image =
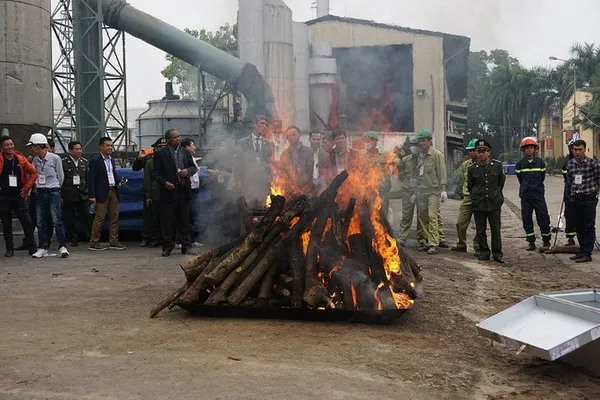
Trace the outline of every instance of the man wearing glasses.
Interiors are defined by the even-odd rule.
[[[475,147],[478,154],[477,162],[470,166],[467,173],[467,187],[471,196],[472,208],[476,225],[477,237],[480,246],[478,259],[482,261],[490,259],[490,248],[488,244],[486,230],[488,220],[490,225],[491,235],[491,254],[495,262],[504,263],[502,251],[501,234],[501,208],[504,201],[503,190],[506,179],[501,162],[490,158],[491,146],[486,140],[478,140]]]

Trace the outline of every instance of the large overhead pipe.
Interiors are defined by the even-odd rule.
[[[246,97],[248,104],[246,119],[253,119],[255,115],[262,114],[270,117],[275,114],[273,94],[270,87],[254,65],[244,63],[239,59],[203,41],[198,39],[171,25],[133,7],[123,0],[91,0],[91,2],[102,1],[104,23],[112,28],[123,31],[192,65],[214,76],[227,82]]]

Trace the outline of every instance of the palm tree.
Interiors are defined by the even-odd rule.
[[[597,67],[600,63],[600,47],[596,47],[594,43],[586,43],[580,44],[576,44],[572,46],[570,52],[572,57],[571,61],[577,69],[577,78],[581,85],[590,85],[593,77],[596,73]]]

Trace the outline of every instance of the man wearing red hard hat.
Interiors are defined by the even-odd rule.
[[[533,221],[533,211],[536,215],[536,219],[540,229],[544,247],[550,247],[551,234],[550,229],[550,219],[545,198],[545,190],[544,183],[546,172],[546,163],[541,158],[536,156],[539,146],[535,137],[526,137],[521,141],[520,148],[524,155],[522,159],[517,162],[515,171],[520,184],[519,195],[521,199],[521,209],[523,226],[526,235],[526,239],[529,244],[527,251],[534,251],[536,248],[535,243],[536,239]]]

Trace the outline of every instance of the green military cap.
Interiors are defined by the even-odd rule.
[[[377,133],[373,131],[369,131],[366,136],[368,139],[377,140],[378,140],[378,135]]]
[[[476,149],[476,145],[478,140],[476,139],[472,139],[468,144],[465,149],[468,150],[472,150]]]
[[[416,135],[417,140],[426,139],[432,140],[432,134],[430,130],[426,129],[422,129],[417,136]]]

